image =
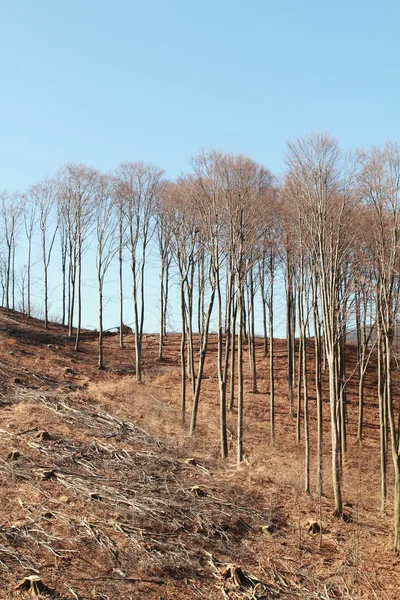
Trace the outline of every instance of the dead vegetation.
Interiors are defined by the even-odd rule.
[[[204,551],[205,547],[222,557],[243,561],[247,549],[241,544],[249,534],[267,523],[271,516],[270,511],[253,508],[251,498],[243,497],[241,505],[220,493],[208,469],[193,459],[181,459],[157,439],[132,423],[118,419],[75,398],[73,402],[57,400],[42,394],[36,399],[56,414],[60,423],[70,425],[77,433],[83,428],[91,433],[92,441],[63,436],[58,433],[30,430],[17,434],[19,455],[0,462],[0,474],[4,482],[13,482],[17,490],[19,481],[39,491],[42,502],[37,506],[28,501],[19,501],[23,518],[13,527],[2,530],[0,535],[7,547],[1,562],[2,568],[17,577],[23,577],[28,568],[38,573],[44,554],[50,554],[56,562],[75,562],[81,545],[91,549],[91,557],[96,556],[103,570],[117,575],[120,589],[125,579],[131,584],[133,564],[136,579],[156,581],[164,586],[166,576],[179,578],[205,576],[208,561]],[[85,586],[85,578],[68,576],[68,584],[80,598]],[[79,506],[85,502],[85,514],[71,514],[71,507]],[[100,583],[105,590],[109,588],[106,579]]]
[[[121,377],[114,371],[119,363],[122,370],[133,358],[126,349],[109,361],[109,372],[97,372],[95,345],[87,341],[81,354],[74,354],[61,328],[50,329],[51,342],[35,347],[30,341],[39,324],[20,321],[12,327],[31,329],[25,339],[21,332],[17,338],[5,334],[0,340],[0,368],[2,396],[2,420],[0,426],[0,471],[1,493],[0,548],[1,598],[45,596],[62,599],[88,599],[147,598],[151,600],[188,598],[227,599],[305,598],[325,600],[368,598],[394,598],[398,579],[395,573],[384,583],[386,573],[394,563],[390,551],[390,521],[375,520],[360,504],[345,508],[354,515],[351,522],[338,524],[332,520],[329,498],[323,498],[319,508],[315,498],[302,495],[294,483],[299,476],[299,461],[290,445],[284,425],[278,433],[286,447],[287,459],[281,448],[269,449],[258,435],[256,414],[246,414],[255,445],[240,472],[229,462],[222,466],[210,450],[211,435],[218,426],[211,417],[212,395],[200,412],[198,441],[187,438],[176,421],[176,386],[171,337],[167,348],[165,369],[145,353],[145,386],[133,385],[131,377]],[[10,382],[10,377],[24,377],[24,385]],[[380,553],[379,559],[370,550],[372,539]],[[260,402],[248,408],[257,411],[264,398],[259,393]],[[268,461],[257,464],[259,450]],[[156,352],[156,340],[151,338],[147,342]],[[73,370],[66,384],[65,368]],[[213,383],[209,378],[204,391],[211,390]]]

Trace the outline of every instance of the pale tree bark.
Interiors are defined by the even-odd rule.
[[[159,211],[157,221],[157,234],[160,259],[160,274],[159,278],[160,282],[160,318],[159,339],[158,360],[163,361],[163,355],[164,341],[166,330],[168,296],[169,278],[169,273],[172,256],[170,248],[171,244],[170,234],[170,230],[166,219],[166,215],[160,209]]]
[[[75,300],[77,300],[77,319],[74,349],[79,352],[80,347],[82,312],[82,259],[86,249],[86,243],[90,237],[93,226],[93,202],[95,186],[99,176],[98,171],[81,164],[68,164],[58,173],[57,190],[59,213],[64,221],[68,237],[69,257],[69,273],[68,324],[69,336],[72,337],[74,320]]]
[[[297,396],[296,419],[296,443],[299,444],[301,437],[301,428],[302,396],[303,362],[304,344],[302,316],[303,289],[302,288],[302,282],[299,275],[299,279],[297,285],[297,309],[299,328],[298,364],[297,375]]]
[[[114,202],[112,180],[108,177],[103,175],[99,177],[96,185],[95,194],[95,215],[96,223],[95,227],[96,241],[96,257],[97,277],[99,304],[99,327],[98,350],[98,368],[103,370],[104,366],[103,337],[103,319],[104,297],[104,285],[107,272],[120,247],[120,237],[118,229],[118,208]]]
[[[124,262],[124,251],[126,239],[126,225],[123,200],[118,193],[117,183],[114,179],[113,184],[113,188],[114,204],[116,207],[118,218],[118,237],[119,241],[118,250],[118,264],[119,286],[119,345],[122,350],[124,347],[124,292],[123,288]]]
[[[282,221],[279,215],[278,197],[274,196],[269,208],[268,216],[265,220],[265,230],[263,234],[261,247],[262,257],[259,263],[261,265],[260,276],[263,282],[262,288],[262,303],[268,310],[269,348],[269,362],[269,401],[270,423],[270,442],[273,446],[275,439],[275,378],[274,365],[275,361],[274,346],[274,296],[275,276],[279,261],[279,254],[282,237]],[[265,353],[265,337],[264,339],[264,355]]]
[[[272,446],[275,441],[275,388],[274,365],[274,288],[274,274],[275,268],[274,263],[273,250],[271,250],[269,260],[269,297],[268,301],[269,323],[269,385],[270,407],[270,440]]]
[[[62,217],[58,211],[58,227],[60,239],[60,251],[61,263],[62,285],[62,309],[61,322],[64,327],[66,323],[67,309],[66,299],[67,291],[67,268],[68,246],[68,240],[65,221]]]
[[[238,326],[238,339],[237,362],[237,375],[238,379],[237,388],[237,409],[238,413],[237,418],[237,463],[239,466],[243,459],[243,415],[244,417],[243,406],[244,402],[243,397],[243,319],[243,289],[239,282],[237,288]]]
[[[37,206],[34,198],[28,192],[28,196],[24,205],[24,219],[25,233],[28,241],[27,264],[27,301],[26,308],[27,316],[31,318],[31,288],[32,254],[32,242],[36,224],[37,224]]]
[[[191,436],[195,432],[196,426],[202,379],[205,360],[207,351],[209,327],[214,303],[216,289],[214,273],[211,263],[210,264],[208,272],[208,277],[210,285],[210,294],[207,311],[205,318],[204,328],[199,333],[200,343],[201,345],[199,358],[197,372],[193,372],[193,378],[195,385],[193,396],[192,413],[190,428]]]
[[[265,252],[261,252],[261,257],[258,262],[258,274],[260,285],[261,306],[262,310],[263,334],[263,347],[264,357],[267,357],[268,351],[268,340],[267,317],[267,306],[266,287],[265,283],[266,263],[266,259]]]
[[[253,395],[258,393],[257,376],[256,352],[255,345],[255,318],[254,314],[255,306],[255,300],[256,288],[254,280],[254,271],[253,266],[255,262],[253,256],[249,256],[248,279],[247,291],[248,321],[248,340],[249,362],[251,373],[252,391]]]
[[[339,517],[343,517],[342,482],[342,474],[340,462],[340,391],[339,352],[342,332],[340,328],[339,316],[342,308],[339,291],[342,266],[348,263],[349,250],[353,241],[354,223],[353,219],[356,202],[355,185],[355,175],[357,171],[357,162],[352,156],[345,160],[336,141],[325,134],[313,135],[306,138],[300,138],[288,144],[287,162],[289,169],[287,180],[287,192],[299,206],[302,216],[302,225],[305,230],[304,239],[307,243],[310,252],[315,258],[319,279],[321,303],[321,317],[329,375],[329,393],[331,420],[332,464],[332,480],[335,506],[334,514]]]
[[[6,260],[5,283],[5,300],[7,309],[15,308],[15,252],[18,235],[21,224],[21,218],[23,207],[23,197],[17,193],[10,196],[3,192],[0,196],[0,216],[3,228],[3,236],[6,247]]]
[[[286,300],[286,333],[287,343],[288,365],[287,376],[288,386],[289,416],[294,417],[294,398],[295,376],[295,311],[296,302],[294,286],[294,269],[293,264],[292,249],[286,240],[286,261],[285,278]]]
[[[234,407],[235,395],[235,370],[236,362],[235,358],[236,352],[236,342],[237,320],[237,298],[235,293],[232,299],[232,304],[231,308],[232,312],[231,353],[230,376],[230,382],[229,405],[229,410],[233,411]]]
[[[371,270],[365,278],[364,273],[359,271],[362,266],[355,273],[358,283],[358,290],[355,296],[356,323],[357,343],[357,356],[359,383],[358,386],[358,413],[357,436],[357,441],[361,443],[363,435],[364,401],[364,395],[365,379],[371,356],[375,346],[372,342],[372,336],[376,334],[376,329],[371,320],[372,315],[367,315],[372,294],[373,275]]]
[[[322,359],[321,357],[322,353],[321,325],[319,309],[318,288],[319,290],[318,279],[318,274],[314,271],[314,275],[311,280],[312,289],[313,307],[314,340],[315,346],[315,382],[317,409],[317,442],[316,465],[316,490],[319,496],[323,496],[323,414],[322,391],[322,369],[321,365]]]
[[[186,384],[187,372],[186,357],[187,323],[188,316],[187,303],[187,283],[193,268],[196,258],[196,252],[198,248],[198,230],[197,217],[193,208],[193,182],[189,179],[182,178],[177,183],[168,185],[162,200],[162,213],[167,220],[171,239],[171,253],[179,271],[180,291],[181,337],[180,350],[181,374],[181,417],[182,423],[186,422]]]
[[[31,197],[37,207],[39,228],[40,232],[42,261],[43,275],[43,302],[44,324],[46,330],[49,326],[48,320],[49,300],[48,271],[59,224],[56,209],[56,181],[51,179],[47,179],[40,183],[35,185],[30,188],[29,196]]]
[[[136,378],[138,382],[142,382],[142,355],[143,333],[145,310],[145,269],[149,244],[155,229],[156,210],[163,190],[162,172],[158,167],[140,162],[134,163],[122,163],[116,173],[117,182],[116,187],[117,193],[124,208],[128,229],[127,244],[129,249],[131,266],[133,307],[134,312],[135,358]]]
[[[364,201],[367,207],[372,209],[372,214],[367,213],[370,219],[369,227],[365,229],[365,234],[372,247],[372,255],[377,275],[378,288],[377,295],[377,305],[379,312],[377,320],[378,328],[378,384],[380,412],[381,462],[381,480],[382,508],[385,508],[386,481],[385,448],[385,417],[386,413],[389,426],[391,452],[394,472],[394,551],[400,553],[400,462],[399,425],[396,421],[393,393],[393,382],[392,373],[394,360],[393,351],[394,331],[399,311],[398,276],[400,259],[399,252],[400,228],[400,149],[396,144],[388,143],[382,151],[376,148],[365,154],[361,178],[361,187]]]

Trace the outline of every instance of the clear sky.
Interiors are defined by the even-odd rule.
[[[387,139],[400,140],[400,2],[396,0],[274,0],[33,0],[0,0],[0,189],[19,190],[55,173],[65,161],[82,162],[106,171],[124,160],[142,159],[163,167],[171,179],[188,168],[188,159],[202,147],[247,153],[277,174],[282,172],[285,141],[297,135],[324,129],[339,138],[345,148],[382,144]]]
[[[325,129],[340,139],[344,147],[377,145],[389,138],[400,141],[400,3],[396,0],[335,0],[213,0],[0,0],[0,118],[0,188],[17,189],[53,173],[65,161],[79,161],[106,170],[125,160],[143,159],[160,165],[171,178],[187,168],[188,157],[204,146],[246,153],[279,174],[286,140],[299,134]]]

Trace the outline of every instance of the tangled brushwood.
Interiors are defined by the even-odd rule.
[[[289,526],[279,511],[257,509],[252,498],[228,489],[222,494],[206,464],[191,457],[183,457],[135,424],[119,418],[75,395],[73,401],[64,394],[47,395],[21,389],[15,393],[14,402],[21,402],[42,412],[44,427],[46,414],[53,414],[60,425],[58,431],[36,428],[25,430],[15,435],[3,429],[1,433],[19,448],[0,461],[0,475],[3,483],[14,483],[17,490],[28,486],[32,495],[31,500],[17,498],[23,517],[12,526],[0,528],[0,570],[11,579],[18,581],[15,594],[26,591],[36,596],[45,595],[60,598],[87,598],[87,589],[95,590],[96,598],[119,598],[139,588],[146,594],[150,589],[171,587],[171,579],[189,588],[191,597],[208,598],[250,599],[294,597],[329,599],[345,597],[344,580],[326,584],[283,562],[271,560],[267,568],[259,566],[257,576],[248,574],[245,564],[254,565],[251,541],[253,535],[263,535],[263,531],[284,531]]]

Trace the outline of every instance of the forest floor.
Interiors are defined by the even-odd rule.
[[[211,337],[202,388],[197,433],[192,439],[180,421],[180,394],[179,335],[167,334],[164,361],[157,361],[158,336],[145,336],[143,352],[143,384],[136,383],[134,372],[134,336],[126,336],[126,349],[120,349],[118,335],[108,335],[105,340],[105,370],[97,370],[97,340],[94,332],[83,332],[81,352],[76,353],[64,327],[53,323],[47,332],[40,321],[0,309],[0,599],[31,597],[23,588],[36,585],[39,591],[59,599],[229,599],[311,598],[400,599],[400,561],[393,553],[392,468],[388,457],[388,504],[384,515],[380,509],[379,438],[375,364],[371,364],[367,377],[364,439],[361,446],[356,441],[357,405],[356,347],[348,344],[348,446],[343,468],[346,521],[334,519],[330,471],[329,404],[324,390],[324,495],[320,499],[315,492],[316,429],[312,355],[313,343],[309,344],[311,432],[311,495],[304,493],[304,442],[295,443],[295,419],[289,417],[286,376],[287,357],[285,340],[276,340],[276,441],[273,447],[269,443],[268,358],[264,358],[262,340],[257,340],[259,394],[251,394],[247,355],[245,363],[244,460],[239,470],[236,465],[236,411],[229,413],[229,458],[224,463],[219,457],[219,417],[215,335]],[[323,524],[321,533],[309,532],[309,522]],[[28,580],[16,591],[17,582],[35,574],[39,581]]]

